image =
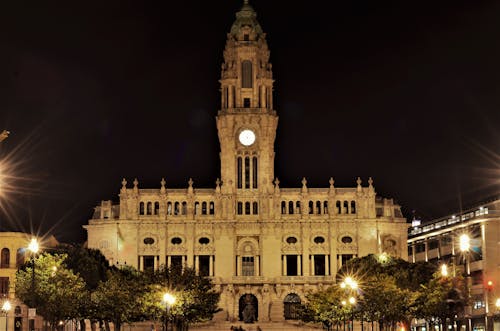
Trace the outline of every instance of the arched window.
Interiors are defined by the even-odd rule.
[[[258,204],[257,202],[253,202],[253,213],[254,215],[258,215]]]
[[[321,214],[321,203],[320,201],[316,201],[316,214],[319,214],[317,215]]]
[[[324,201],[323,204],[323,212],[324,214],[328,214],[329,213],[328,208],[328,201]]]
[[[167,215],[172,215],[172,204],[173,203],[169,202],[167,204]]]
[[[248,60],[244,60],[243,62],[242,60],[242,88],[252,88],[253,82],[252,66],[252,62]]]
[[[174,215],[179,215],[180,213],[180,204],[179,202],[175,202],[174,207]]]
[[[197,215],[199,214],[199,202],[195,202],[194,207],[194,214]]]
[[[147,215],[152,215],[152,204],[151,202],[147,202]]]
[[[158,215],[159,213],[159,211],[160,207],[159,202],[155,202],[154,207],[154,215]]]
[[[250,215],[251,213],[251,209],[250,205],[251,206],[250,202],[245,202],[245,215]]]
[[[243,158],[239,157],[237,159],[237,188],[241,189],[242,187],[242,176],[243,172],[242,165],[242,159]]]
[[[281,214],[286,214],[286,203],[287,202],[283,201],[281,203]]]
[[[10,250],[7,248],[3,248],[1,251],[1,255],[0,268],[9,268],[10,264]]]
[[[210,215],[214,215],[214,208],[215,210],[214,206],[214,202],[210,202],[209,205],[209,211]]]
[[[301,212],[301,208],[300,201],[298,201],[296,202],[296,206],[295,210],[297,214],[300,214]]]
[[[313,201],[309,201],[309,214],[313,214],[314,210],[314,205]]]
[[[187,202],[183,201],[185,202],[182,202],[182,215],[186,215],[187,213]]]
[[[245,187],[243,188],[247,189],[250,188],[250,159],[249,157],[245,157],[244,162],[244,167],[245,175],[244,173],[245,181]]]
[[[258,165],[257,157],[253,157],[252,161],[253,177],[253,187],[254,189],[258,188],[258,169],[257,165]]]
[[[351,201],[351,214],[356,214],[356,203],[355,201]]]
[[[207,215],[207,202],[202,202],[202,211],[201,209],[202,215]]]
[[[336,208],[337,214],[341,214],[341,203],[340,201],[336,201]]]
[[[289,293],[284,299],[284,316],[286,320],[294,320],[299,319],[299,315],[301,302],[300,298],[297,294],[293,293]]]
[[[237,213],[238,215],[242,215],[243,213],[243,204],[242,202],[238,202],[237,205]]]
[[[344,201],[343,204],[343,213],[347,214],[349,213],[348,208],[348,201]]]
[[[294,205],[293,201],[289,201],[288,206],[288,214],[294,214],[294,208],[293,204]]]
[[[140,202],[139,207],[139,215],[144,215],[144,202]]]

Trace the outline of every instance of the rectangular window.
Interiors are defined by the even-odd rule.
[[[439,244],[438,240],[429,240],[428,243],[428,250],[437,249],[439,245]]]
[[[314,275],[326,275],[325,255],[314,255]]]
[[[418,253],[425,252],[425,244],[423,243],[419,243],[415,245],[415,252]]]
[[[341,259],[341,264],[344,265],[350,260],[354,258],[354,255],[352,254],[342,254]]]
[[[143,271],[147,271],[152,272],[154,271],[154,264],[155,256],[143,256]]]
[[[408,246],[408,256],[412,256],[413,254],[413,246]]]
[[[243,158],[239,157],[237,159],[237,188],[241,189],[242,187],[242,174],[243,170],[242,165],[242,159]]]
[[[297,264],[298,256],[296,255],[285,255],[286,263],[286,275],[289,276],[297,276],[298,274],[298,262]]]
[[[245,189],[251,188],[250,187],[250,158],[248,157],[246,157],[244,161],[245,173]]]
[[[252,160],[253,176],[253,187],[254,189],[258,188],[258,162],[256,157],[255,156]]]
[[[171,256],[171,267],[173,268],[177,268],[182,269],[183,263],[183,256],[179,256],[177,255],[175,256]]]
[[[9,277],[0,277],[0,296],[5,297],[8,295],[9,289]]]
[[[250,98],[244,98],[244,108],[249,108],[251,107],[251,103]]]
[[[254,276],[254,257],[252,256],[250,257],[242,257],[242,275],[245,276]]]
[[[376,208],[376,217],[382,217],[383,215],[383,208]]]
[[[210,276],[210,260],[211,256],[205,255],[203,255],[198,257],[199,259],[199,275],[202,276]]]

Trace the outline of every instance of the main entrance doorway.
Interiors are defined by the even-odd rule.
[[[245,323],[255,323],[258,319],[258,301],[256,297],[251,294],[245,294],[240,297],[239,302],[239,320]]]

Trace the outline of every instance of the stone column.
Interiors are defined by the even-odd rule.
[[[282,268],[283,266],[283,273],[281,273],[285,276],[287,276],[287,255],[282,255],[283,259]]]
[[[310,272],[311,276],[315,276],[315,257],[316,256],[312,255],[311,256]]]

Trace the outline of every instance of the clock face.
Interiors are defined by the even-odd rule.
[[[252,130],[246,129],[242,131],[241,131],[239,135],[239,140],[241,144],[245,146],[249,146],[253,144],[254,143],[256,138],[255,134]]]

